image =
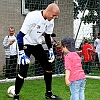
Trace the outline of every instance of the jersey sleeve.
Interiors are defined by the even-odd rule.
[[[38,19],[36,16],[35,12],[32,12],[28,13],[24,20],[24,21],[20,30],[21,32],[25,34],[29,34],[35,27],[36,26],[36,22]]]
[[[20,31],[17,35],[17,41],[19,49],[19,50],[23,50],[23,37],[26,35],[21,32]]]
[[[9,47],[10,47],[8,39],[8,36],[6,36],[3,41],[3,46],[5,49]]]

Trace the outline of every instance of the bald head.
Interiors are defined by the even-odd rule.
[[[49,4],[47,8],[43,11],[43,16],[44,18],[49,20],[49,21],[56,18],[56,15],[57,17],[60,11],[58,5],[54,3],[50,3],[52,4]]]
[[[54,3],[50,4],[49,4],[47,8],[48,9],[55,12],[56,10],[59,14],[60,11],[58,5]]]

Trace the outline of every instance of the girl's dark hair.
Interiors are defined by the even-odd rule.
[[[100,33],[98,33],[98,36],[100,36]]]
[[[88,43],[89,42],[88,39],[84,39],[84,43]]]

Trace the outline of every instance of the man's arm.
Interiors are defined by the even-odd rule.
[[[6,36],[3,41],[3,46],[6,50],[9,46],[10,47],[9,41],[8,40],[8,36]]]
[[[19,49],[18,59],[19,57],[18,62],[18,64],[24,64],[22,65],[29,64],[30,63],[30,59],[25,53],[23,49],[23,37],[26,35],[21,32],[19,32],[17,36],[17,40]]]
[[[51,39],[50,34],[45,34],[45,41],[48,47],[48,49],[52,48]]]
[[[52,47],[51,41],[50,34],[45,34],[45,40],[49,50],[49,56],[50,54],[49,58],[50,60],[48,61],[52,63],[53,62],[55,58]]]
[[[17,39],[19,50],[23,50],[23,37],[26,35],[24,33],[20,32],[19,32],[17,36]]]

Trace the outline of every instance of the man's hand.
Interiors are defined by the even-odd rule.
[[[54,61],[55,57],[53,51],[53,49],[51,47],[49,50],[49,56],[50,54],[49,58],[50,60],[48,61],[52,63]]]
[[[26,57],[24,50],[20,50],[22,51],[19,51],[18,58],[18,64],[24,64],[22,65],[29,64],[30,63],[30,59],[27,55]]]

